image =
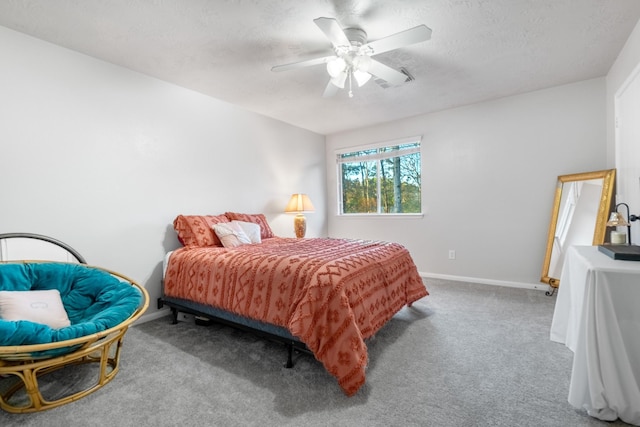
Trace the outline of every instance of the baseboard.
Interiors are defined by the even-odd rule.
[[[439,274],[434,273],[418,272],[422,277],[426,279],[430,278],[455,281],[467,282],[484,284],[498,286],[517,288],[536,290],[541,290],[545,291],[549,289],[549,285],[543,283],[537,284],[524,283],[520,282],[506,281],[469,277],[449,275]]]
[[[166,308],[164,309],[158,310],[144,315],[139,318],[134,324],[135,325],[144,323],[161,318],[167,316],[171,315],[170,309]]]

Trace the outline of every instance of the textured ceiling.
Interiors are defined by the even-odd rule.
[[[246,0],[215,1],[211,0],[3,0],[0,4],[0,25],[211,96],[321,134],[328,134],[401,118],[606,75],[640,16],[640,0],[396,0],[392,1]],[[335,17],[343,27],[359,27],[366,30],[370,42],[423,23],[433,30],[432,40],[378,55],[375,59],[397,69],[403,66],[416,80],[386,89],[372,81],[354,91],[353,99],[342,90],[333,98],[321,97],[329,78],[323,65],[276,73],[270,71],[272,66],[332,54],[331,44],[312,20],[318,17]]]

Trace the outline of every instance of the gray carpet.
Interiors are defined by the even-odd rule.
[[[202,327],[186,321],[172,326],[168,317],[138,325],[130,329],[125,339],[120,372],[112,382],[92,395],[62,407],[36,414],[10,414],[0,410],[0,426],[300,426],[621,426],[623,422],[605,423],[589,417],[586,412],[573,409],[567,402],[568,389],[573,355],[564,345],[549,341],[549,331],[556,297],[546,297],[544,292],[429,279],[426,284],[431,294],[410,308],[405,308],[368,343],[370,359],[365,386],[354,397],[346,398],[336,382],[311,355],[296,354],[294,369],[284,369],[286,352],[283,346],[221,325]]]

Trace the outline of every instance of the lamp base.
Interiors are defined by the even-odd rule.
[[[306,233],[306,219],[304,215],[302,214],[297,214],[294,219],[294,226],[295,234],[297,238],[304,238]]]

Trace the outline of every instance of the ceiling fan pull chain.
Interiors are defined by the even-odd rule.
[[[349,82],[349,90],[348,95],[351,99],[353,97],[352,86],[352,72],[351,67],[348,72]]]

